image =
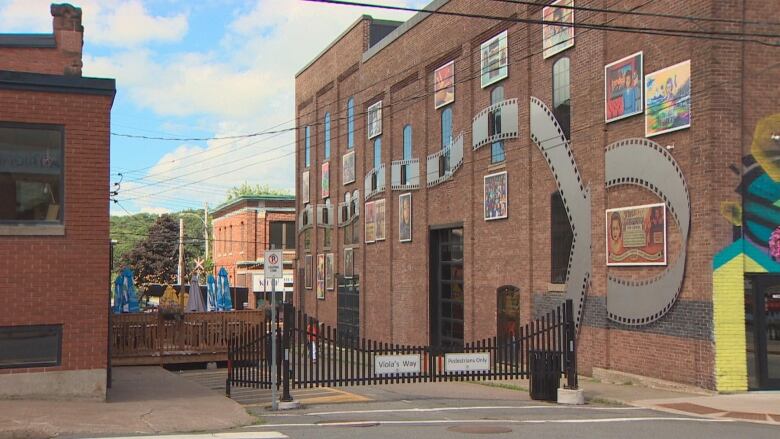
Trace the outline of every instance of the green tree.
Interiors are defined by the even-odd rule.
[[[164,214],[157,218],[148,230],[147,236],[140,241],[128,252],[121,256],[121,267],[130,267],[134,272],[137,282],[142,285],[151,283],[170,284],[176,281],[178,258],[178,249],[179,229],[178,222],[170,214]]]
[[[227,191],[227,202],[243,196],[277,195],[290,195],[289,190],[271,188],[269,185],[261,184],[257,184],[253,185],[246,182],[234,187]]]

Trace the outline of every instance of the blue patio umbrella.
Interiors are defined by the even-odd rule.
[[[217,286],[218,309],[221,311],[229,311],[233,309],[231,295],[227,270],[223,266],[218,273]]]
[[[209,274],[207,278],[207,311],[217,311],[218,309],[217,283],[213,275]]]
[[[133,273],[129,268],[125,268],[115,280],[114,306],[113,311],[115,313],[135,313],[140,311],[137,295],[133,282]]]

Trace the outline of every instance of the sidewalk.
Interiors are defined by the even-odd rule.
[[[113,371],[113,384],[107,402],[77,401],[0,400],[0,439],[13,438],[46,438],[71,435],[142,434],[213,430],[221,430],[249,424],[255,421],[239,404],[219,394],[158,367],[115,367]]]
[[[646,408],[678,414],[715,418],[728,418],[743,421],[749,421],[780,425],[780,391],[752,392],[737,394],[719,394],[702,392],[696,393],[674,391],[655,388],[634,384],[620,384],[603,382],[582,376],[579,380],[579,387],[584,390],[585,399],[589,403],[618,404]],[[491,381],[488,385],[508,385],[527,391],[529,384],[528,380]]]

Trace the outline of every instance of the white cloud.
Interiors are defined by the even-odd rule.
[[[181,40],[188,31],[188,18],[186,13],[181,13],[170,16],[160,16],[152,15],[141,0],[79,0],[76,5],[82,9],[82,23],[85,28],[85,38],[89,44],[116,47],[135,47],[154,42],[175,42]],[[5,32],[40,32],[47,33],[52,31],[52,18],[49,13],[51,0],[1,0],[0,5],[0,31]]]
[[[261,0],[248,10],[234,11],[236,18],[228,27],[220,44],[221,52],[184,52],[159,61],[151,51],[125,52],[110,58],[90,58],[85,60],[85,71],[98,76],[116,77],[119,86],[125,88],[134,102],[161,115],[210,117],[217,136],[253,132],[286,122],[290,128],[294,119],[294,75],[364,12],[386,19],[405,19],[413,14],[284,0]],[[184,145],[161,158],[148,174],[151,182],[170,177],[174,180],[126,192],[125,197],[142,196],[132,201],[142,209],[173,202],[170,197],[185,197],[214,204],[223,202],[226,189],[246,181],[294,191],[294,136],[290,133],[272,139],[239,141],[219,140],[208,142],[206,149]],[[420,6],[427,3],[423,0],[393,3]],[[194,154],[190,160],[173,159]],[[133,183],[122,187],[133,188]]]

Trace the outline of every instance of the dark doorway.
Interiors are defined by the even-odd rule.
[[[337,276],[338,287],[337,300],[337,330],[340,337],[348,337],[356,342],[359,337],[359,328],[360,324],[359,313],[359,277],[355,275],[351,277]]]
[[[745,315],[749,389],[780,389],[780,275],[747,275],[745,279]]]
[[[517,287],[508,285],[497,288],[497,337],[508,340],[515,339],[519,331],[520,323],[520,291]]]
[[[464,337],[463,249],[463,227],[434,230],[430,231],[430,278],[429,293],[430,329],[430,344],[434,348],[445,352],[463,349]]]

